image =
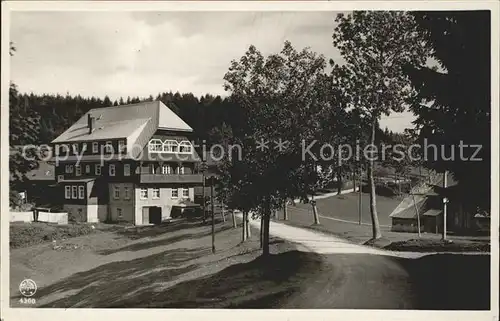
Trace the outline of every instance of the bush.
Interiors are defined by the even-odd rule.
[[[96,230],[92,228],[90,224],[83,223],[66,225],[62,226],[43,223],[11,223],[10,230],[10,248],[18,248],[25,247],[55,240],[59,240],[69,238],[90,234],[95,232]]]

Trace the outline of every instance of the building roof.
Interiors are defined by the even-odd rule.
[[[87,183],[93,181],[94,181],[98,178],[76,178],[72,179],[65,179],[58,181],[61,183]]]
[[[170,109],[160,101],[153,101],[134,104],[93,109],[88,112],[58,137],[51,142],[54,143],[66,143],[103,140],[122,139],[127,139],[127,153],[124,158],[129,158],[136,159],[151,137],[158,130],[166,130],[176,132],[193,132],[192,128],[188,125]],[[88,122],[89,115],[95,118],[95,130],[89,133]],[[99,155],[84,155],[81,160],[86,161],[94,160],[92,156],[101,157]],[[65,157],[66,162],[71,160]]]
[[[437,209],[430,209],[423,214],[425,216],[438,216],[444,211]]]
[[[53,164],[43,161],[37,160],[38,165],[37,168],[33,169],[29,171],[25,174],[26,179],[33,181],[51,181],[55,180],[55,167]],[[17,154],[21,154],[22,152],[23,145],[17,145],[13,146],[9,146],[9,157],[13,157]],[[11,180],[12,176],[13,172],[11,172]]]
[[[416,219],[416,212],[415,205],[412,203],[406,207],[396,212],[391,213],[389,216],[392,218],[412,219]],[[421,215],[426,203],[426,199],[424,198],[416,202],[416,204],[419,214]]]
[[[55,180],[55,170],[54,165],[50,164],[46,162],[41,162],[40,160],[39,164],[38,168],[37,168],[26,173],[26,178],[31,181],[50,181]]]
[[[68,129],[51,142],[54,143],[60,143],[82,141],[90,141],[123,138],[128,138],[137,134],[137,130],[146,126],[150,120],[155,129],[166,129],[176,131],[191,132],[192,128],[188,125],[178,116],[160,101],[154,101],[152,102],[144,102],[136,104],[124,105],[92,109],[86,113]],[[88,125],[88,115],[95,117],[95,130],[89,134]]]

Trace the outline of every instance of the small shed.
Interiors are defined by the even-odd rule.
[[[425,198],[417,201],[416,206],[414,204],[410,203],[405,207],[395,212],[391,213],[390,217],[392,222],[391,227],[391,231],[398,232],[405,232],[418,233],[418,225],[417,210],[420,217],[420,226],[422,232],[423,221],[422,214],[426,202]]]
[[[423,214],[424,222],[424,231],[428,233],[433,233],[437,234],[442,232],[443,224],[443,211],[440,209],[429,209]]]

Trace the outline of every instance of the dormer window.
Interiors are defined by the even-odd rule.
[[[192,145],[187,141],[182,141],[179,145],[179,153],[192,153]]]
[[[126,145],[124,140],[120,140],[118,143],[119,154],[120,153],[125,153],[126,151]]]
[[[85,152],[87,149],[87,143],[83,143],[82,146],[82,152]]]
[[[163,144],[163,152],[172,153],[177,153],[178,151],[178,142],[174,140],[166,140]]]
[[[113,153],[113,148],[112,143],[111,141],[107,141],[105,144],[105,149],[106,153]]]
[[[64,153],[68,154],[70,151],[70,150],[67,144],[62,144],[60,147],[60,153]]]
[[[149,152],[162,152],[163,148],[163,144],[161,140],[159,139],[152,139],[149,141],[148,148]]]
[[[73,151],[76,155],[78,152],[78,144],[76,143],[72,145],[73,149]]]
[[[99,146],[98,142],[93,142],[92,145],[92,152],[94,153],[98,153],[99,151]]]

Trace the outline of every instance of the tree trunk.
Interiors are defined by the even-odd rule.
[[[233,228],[237,228],[237,225],[235,211],[233,210],[231,210],[231,214],[232,218]]]
[[[377,210],[376,203],[376,194],[374,176],[374,160],[372,155],[369,162],[368,171],[370,190],[370,208],[372,223],[372,227],[373,239],[378,239],[382,237],[379,223]],[[371,134],[371,143],[373,147],[375,144],[376,123],[376,119],[373,119],[372,123]]]
[[[246,227],[247,223],[246,221],[246,217],[248,214],[247,212],[243,212],[243,216],[242,233],[242,242],[245,242],[247,238],[246,231]]]
[[[338,168],[337,177],[337,185],[338,183],[337,190],[337,194],[340,195],[342,191],[342,185],[343,181],[342,174],[342,168],[340,167]]]
[[[223,221],[224,222],[226,222],[225,213],[225,209],[224,202],[221,201],[220,205],[221,207],[221,213]]]
[[[412,196],[412,199],[415,211],[417,217],[417,221],[418,229],[417,227],[418,232],[418,236],[420,239],[421,235],[421,227],[420,216],[417,205],[416,204],[415,200],[415,196],[412,190],[411,180],[410,182],[410,192]]]
[[[211,221],[212,233],[212,253],[214,253],[216,252],[215,243],[215,218],[214,199],[214,187],[213,180],[212,178],[211,185],[211,213],[212,211],[211,215],[212,223]]]
[[[205,192],[205,179],[204,172],[202,178],[203,183],[202,198],[203,198],[202,201],[203,219],[203,223],[207,222],[206,221],[206,204],[205,197],[206,199]],[[142,166],[141,164],[141,168],[142,170]]]
[[[269,238],[270,218],[271,212],[270,205],[271,204],[267,203],[263,217],[264,218],[263,223],[263,256],[265,257],[269,256],[270,252],[269,251]]]
[[[261,250],[263,248],[263,244],[264,222],[264,213],[261,213],[260,220],[260,228],[259,232],[260,236],[260,246]]]
[[[311,203],[313,212],[314,222],[315,225],[319,225],[320,224],[319,217],[317,209],[316,202],[314,199],[314,193],[311,198]]]
[[[287,204],[287,202],[285,199],[283,209],[284,215],[284,219],[285,221],[288,220]]]
[[[356,192],[356,176],[354,168],[351,175],[352,176],[351,178],[353,186],[353,192]]]
[[[251,228],[249,223],[250,219],[250,216],[248,212],[245,218],[246,222],[246,233],[247,239],[251,238]]]

